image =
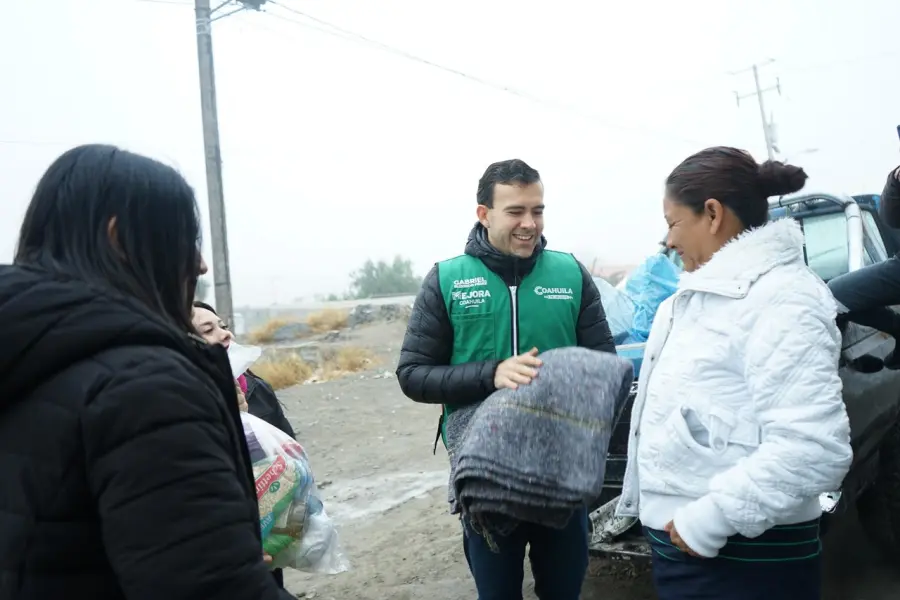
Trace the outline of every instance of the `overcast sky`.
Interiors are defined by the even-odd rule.
[[[780,150],[811,173],[810,187],[855,193],[880,191],[888,170],[900,162],[900,51],[896,50],[900,3],[890,0],[754,0],[609,1],[461,0],[449,3],[426,0],[280,0],[264,13],[244,12],[214,23],[214,41],[234,303],[262,305],[346,290],[349,273],[367,258],[411,257],[420,275],[434,262],[460,253],[474,219],[476,182],[489,162],[519,156],[541,172],[546,191],[546,235],[551,247],[608,263],[637,262],[649,253],[665,231],[661,207],[662,180],[681,159],[707,145],[726,144],[747,148],[761,159],[766,155],[758,107],[752,97],[736,105],[734,91],[752,92],[752,73],[728,74],[773,58],[760,72],[764,88],[780,80],[783,94],[767,93],[764,100],[777,121]],[[79,143],[108,141],[176,165],[195,188],[205,217],[206,193],[192,0],[0,0],[0,254],[11,257],[19,224],[36,181],[56,155]],[[290,8],[402,51],[396,53],[290,12]],[[404,52],[440,66],[422,64]]]

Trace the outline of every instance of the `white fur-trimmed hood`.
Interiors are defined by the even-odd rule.
[[[800,226],[793,218],[783,218],[768,223],[760,227],[745,231],[730,241],[714,254],[710,260],[694,272],[681,274],[679,288],[708,288],[710,283],[717,282],[736,281],[750,284],[777,266],[795,263],[803,263],[803,253],[804,239]]]

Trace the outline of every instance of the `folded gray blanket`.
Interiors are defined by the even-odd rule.
[[[451,510],[473,518],[483,526],[525,521],[560,529],[565,527],[574,511],[596,500],[602,491],[608,447],[617,411],[627,397],[633,378],[632,363],[614,355],[581,348],[560,348],[540,354],[543,364],[536,379],[517,390],[498,390],[480,404],[453,412],[447,424],[448,449],[451,457]]]

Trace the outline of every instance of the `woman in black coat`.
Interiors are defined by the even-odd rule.
[[[0,599],[35,600],[69,597],[97,600],[277,600],[291,597],[274,582],[263,559],[255,489],[227,357],[222,347],[208,345],[191,332],[191,301],[198,276],[207,270],[200,254],[200,224],[193,190],[175,170],[156,161],[109,146],[89,145],[67,151],[51,165],[37,186],[23,223],[13,266],[0,266],[0,390]]]

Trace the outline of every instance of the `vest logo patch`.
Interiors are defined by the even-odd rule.
[[[451,298],[461,306],[468,308],[474,306],[486,303],[487,299],[492,297],[489,290],[482,290],[460,291],[451,291]]]
[[[486,278],[478,276],[480,277],[468,278],[464,279],[454,280],[453,285],[454,289],[478,287],[481,286],[487,286],[488,284]]]
[[[549,300],[573,300],[573,292],[571,288],[545,287],[539,285],[535,287],[533,291],[537,295]]]

